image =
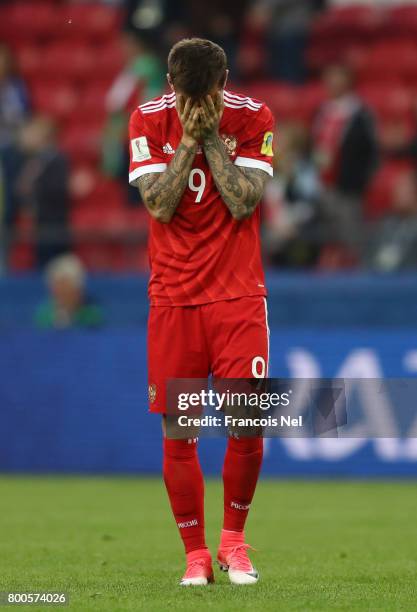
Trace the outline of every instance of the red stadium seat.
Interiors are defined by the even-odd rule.
[[[278,121],[299,118],[301,112],[300,108],[298,90],[295,86],[290,85],[273,81],[264,81],[251,84],[250,88],[246,87],[245,89],[250,95],[263,101],[268,105]]]
[[[102,129],[101,125],[71,123],[64,126],[60,141],[62,148],[70,157],[73,161],[80,162],[97,163],[100,157],[100,150],[102,134]]]
[[[244,88],[246,93],[264,102],[270,107],[278,122],[285,120],[299,120],[307,122],[311,120],[324,98],[324,91],[321,83],[313,83],[302,86],[294,86],[274,81],[261,81],[252,83]]]
[[[27,2],[12,2],[3,7],[0,16],[0,32],[9,43],[18,40],[25,40],[44,39],[53,36],[57,26],[57,18],[56,5],[52,2],[45,2],[41,1],[35,2],[25,1]]]
[[[387,13],[387,22],[384,34],[389,35],[395,34],[397,36],[413,36],[417,35],[417,5],[404,3],[401,5],[392,7]]]
[[[406,80],[410,78],[417,78],[417,44],[403,43],[391,42],[380,43],[370,48],[356,68],[359,76],[362,80],[371,79],[378,79],[382,80],[393,77]]]
[[[375,221],[385,214],[389,212],[392,204],[392,198],[394,187],[399,177],[406,171],[411,169],[410,163],[402,161],[394,161],[385,161],[374,177],[368,191],[365,203],[365,217],[369,220]]]
[[[144,235],[147,226],[144,212],[132,211],[124,207],[104,207],[102,201],[93,206],[86,206],[73,209],[71,222],[76,240],[76,251],[90,269],[98,271],[103,270],[107,271],[138,270],[142,271],[146,268],[147,256]],[[136,240],[142,233],[142,241],[123,244],[127,236],[136,236]]]
[[[110,40],[115,34],[120,32],[122,17],[122,13],[119,9],[109,6],[105,6],[101,3],[73,3],[66,3],[59,9],[59,34],[63,35],[67,38],[73,38],[77,39],[82,38],[92,41],[101,40]]]
[[[365,85],[360,88],[360,92],[363,98],[381,120],[394,119],[401,117],[408,118],[413,113],[414,97],[413,92],[399,84],[395,85],[385,82],[381,82],[376,84],[371,84]]]
[[[98,176],[93,189],[84,200],[80,203],[84,208],[105,210],[114,209],[121,209],[124,207],[126,191],[123,187],[120,181],[107,178],[102,176]],[[129,226],[127,220],[123,227],[128,228]]]
[[[110,86],[108,82],[100,80],[88,84],[80,91],[80,103],[74,111],[73,116],[74,121],[79,121],[82,123],[88,122],[91,117],[95,117],[97,121],[104,121],[107,115],[105,104],[106,96]]]
[[[40,67],[41,78],[52,78],[85,80],[94,76],[95,68],[96,64],[99,63],[99,56],[94,46],[65,41],[51,44],[44,55],[42,63]]]
[[[33,243],[30,237],[33,236],[34,228],[33,217],[24,210],[18,213],[15,223],[16,238],[15,239],[10,250],[8,264],[12,272],[19,272],[28,271],[34,268],[35,264],[35,255]]]
[[[300,88],[299,95],[299,102],[300,114],[304,120],[311,122],[326,97],[325,90],[321,82],[316,83],[312,82],[311,84],[307,84]]]
[[[36,82],[39,78],[42,63],[44,55],[42,47],[33,45],[25,46],[20,46],[15,50],[17,64],[20,72],[26,80]]]
[[[78,91],[67,82],[45,81],[37,81],[31,88],[31,100],[35,110],[42,113],[49,114],[58,119],[63,119],[68,117],[75,109],[79,100]]]
[[[313,39],[328,37],[335,39],[342,35],[347,34],[351,37],[360,36],[371,36],[377,32],[384,19],[384,13],[380,10],[371,6],[354,4],[350,5],[348,5],[331,9],[320,14],[313,23],[312,32]]]
[[[111,41],[110,43],[101,45],[95,49],[95,61],[94,74],[91,76],[96,80],[104,80],[111,81],[121,71],[125,64],[122,47],[119,43],[115,43]]]

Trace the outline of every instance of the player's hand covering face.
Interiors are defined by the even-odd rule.
[[[201,139],[200,120],[201,108],[199,104],[192,102],[191,98],[186,99],[181,94],[178,98],[177,110],[183,129],[183,135],[191,141],[197,142]]]
[[[214,134],[217,134],[220,122],[223,114],[224,106],[223,94],[220,90],[214,97],[208,95],[201,100],[200,127],[202,140],[204,140]]]

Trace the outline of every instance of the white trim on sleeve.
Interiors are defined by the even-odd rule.
[[[139,167],[135,169],[129,173],[129,184],[134,184],[139,177],[149,173],[159,173],[165,171],[167,167],[167,163],[159,163],[157,164],[149,164]]]
[[[273,169],[271,165],[267,162],[261,160],[245,157],[238,156],[235,160],[235,165],[243,167],[253,168],[257,168],[262,170],[271,176],[273,176]]]

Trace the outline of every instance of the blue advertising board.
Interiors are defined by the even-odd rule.
[[[94,332],[13,330],[0,332],[0,470],[6,472],[127,473],[156,474],[161,470],[161,434],[159,417],[147,413],[146,332],[144,325],[121,329],[109,328]],[[271,331],[270,376],[306,378],[326,377],[355,378],[414,377],[417,371],[417,330],[411,327],[387,329],[352,327],[330,329],[273,327]],[[416,438],[412,436],[402,439],[269,439],[265,441],[265,458],[263,472],[264,476],[329,476],[334,477],[417,476],[417,453]],[[225,443],[224,439],[205,439],[200,442],[202,464],[207,473],[220,474]]]

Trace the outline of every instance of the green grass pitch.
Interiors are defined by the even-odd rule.
[[[307,610],[417,610],[417,486],[410,482],[295,482],[263,480],[259,486],[247,527],[247,540],[258,550],[251,556],[261,575],[260,582],[255,586],[236,587],[229,584],[227,576],[216,570],[216,583],[208,587],[182,588],[176,585],[185,567],[182,548],[161,481],[151,479],[119,478],[21,478],[1,477],[0,485],[0,591],[69,591],[71,601],[68,609],[91,612],[154,610],[214,610],[218,611]],[[220,481],[209,481],[206,488],[206,522],[209,547],[215,553],[221,522],[222,490]],[[23,609],[37,610],[46,608],[28,606]]]

